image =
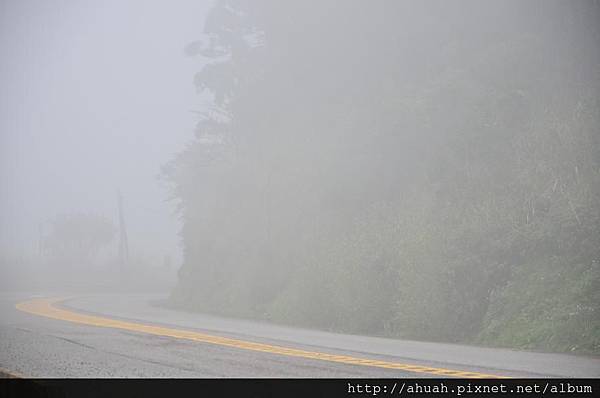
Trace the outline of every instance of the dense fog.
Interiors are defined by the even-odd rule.
[[[159,182],[160,168],[193,137],[196,110],[202,108],[205,98],[197,93],[193,85],[193,75],[203,65],[204,61],[186,56],[184,46],[202,33],[205,16],[211,3],[206,1],[178,1],[170,4],[160,1],[44,1],[27,0],[0,2],[1,79],[3,88],[0,94],[0,245],[2,264],[2,287],[21,288],[25,285],[46,283],[47,278],[63,279],[64,272],[93,271],[112,280],[119,242],[118,191],[121,191],[130,252],[130,262],[142,268],[167,268],[171,286],[182,257],[178,236],[179,224],[165,186]],[[83,263],[70,265],[61,259],[48,265],[49,246],[57,220],[86,215],[102,219],[111,225],[112,236],[107,243],[101,243],[101,255],[94,264]]]
[[[348,333],[557,351],[596,353],[600,352],[600,2],[596,1],[274,1],[156,2],[28,1],[3,1],[0,11],[2,45],[0,242],[2,289],[168,290],[173,308]]]

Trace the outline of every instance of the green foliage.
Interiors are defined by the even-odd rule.
[[[213,93],[215,106],[199,121],[196,140],[164,169],[182,213],[185,260],[172,300],[189,308],[331,330],[444,341],[462,341],[540,349],[599,352],[600,164],[598,49],[589,44],[600,36],[590,16],[598,14],[598,5],[577,6],[559,2],[535,3],[511,2],[506,6],[471,3],[468,18],[455,5],[389,2],[376,6],[359,1],[324,1],[310,7],[303,2],[252,2],[218,1],[206,25],[208,47],[199,52],[214,60],[196,76],[197,88]]]
[[[596,352],[600,351],[600,318],[599,313],[600,293],[600,268],[596,259],[590,264],[571,264],[567,266],[558,258],[552,258],[549,263],[539,263],[523,264],[515,274],[508,286],[499,293],[486,316],[485,325],[480,337],[481,342],[514,347],[536,349],[551,349],[559,351],[573,351]]]

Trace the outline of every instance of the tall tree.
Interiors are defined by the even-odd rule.
[[[600,142],[597,132],[600,52],[592,43],[600,37],[595,19],[599,14],[598,3],[532,2],[375,2],[326,0],[321,2],[217,1],[206,23],[206,47],[198,51],[213,61],[196,75],[196,86],[214,96],[214,106],[203,113],[194,142],[164,169],[181,204],[185,257],[174,299],[193,308],[269,318],[280,321],[347,331],[455,341],[473,341],[566,349],[569,344],[588,350],[598,350],[598,306],[591,289],[598,284]],[[552,293],[539,280],[552,281],[561,292],[561,303],[549,324],[547,314]],[[586,326],[584,335],[577,335],[568,324],[573,319]],[[526,282],[535,285],[535,299],[527,294]],[[570,275],[564,286],[557,285],[563,274]]]

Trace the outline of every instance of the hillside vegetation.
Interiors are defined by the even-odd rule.
[[[189,46],[187,51],[212,60],[194,78],[198,89],[211,93],[214,103],[200,117],[195,140],[163,170],[181,209],[184,261],[172,302],[193,310],[271,320],[275,322],[353,333],[559,351],[600,352],[600,24],[600,3],[547,1],[458,2],[334,1],[217,1],[206,23],[203,45]]]

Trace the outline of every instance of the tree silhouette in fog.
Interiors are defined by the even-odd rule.
[[[79,213],[77,214],[61,215],[56,217],[51,223],[51,228],[48,235],[45,239],[45,254],[52,263],[61,266],[84,268],[94,265],[96,259],[99,252],[110,244],[113,240],[115,232],[115,228],[111,222],[105,218],[98,215]]]
[[[351,332],[448,341],[474,341],[520,347],[592,351],[600,350],[600,107],[599,54],[598,3],[530,2],[408,2],[386,1],[255,2],[219,1],[206,22],[204,42],[188,47],[188,54],[200,54],[212,60],[194,78],[198,89],[213,94],[214,105],[202,113],[194,142],[165,168],[181,210],[184,260],[174,300],[192,309],[271,319],[280,322]]]

